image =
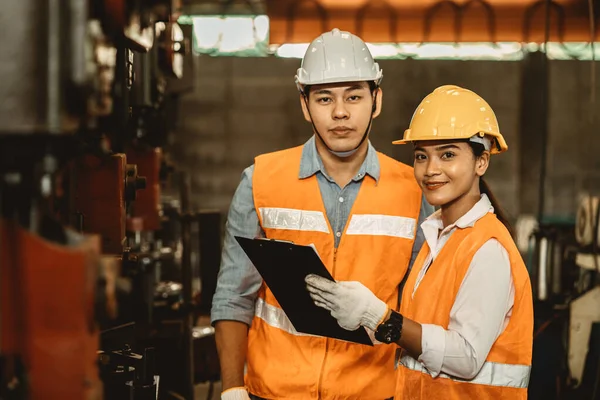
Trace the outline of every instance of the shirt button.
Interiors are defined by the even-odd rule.
[[[344,198],[343,197],[339,197],[339,202],[342,203],[344,202]]]
[[[336,237],[339,237],[337,238],[341,237],[341,232],[337,232],[336,235]]]

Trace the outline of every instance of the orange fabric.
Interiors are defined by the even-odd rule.
[[[0,342],[4,357],[16,356],[22,360],[26,369],[28,398],[35,399],[102,399],[102,386],[99,379],[97,362],[98,332],[94,322],[94,295],[100,240],[99,236],[89,236],[77,246],[65,247],[45,240],[29,232],[15,223],[0,218],[0,308]]]
[[[490,239],[494,238],[502,244],[509,254],[515,291],[514,305],[509,322],[504,332],[498,337],[486,359],[486,363],[531,366],[533,335],[533,304],[531,286],[529,276],[520,254],[509,233],[494,214],[487,214],[471,228],[459,229],[454,232],[429,269],[412,297],[417,277],[430,250],[426,243],[422,248],[404,288],[400,312],[406,317],[422,324],[435,324],[447,329],[450,312],[464,277],[477,250]],[[398,369],[398,377],[395,399],[527,399],[527,388],[522,388],[477,384],[470,382],[461,382],[443,377],[432,378],[429,374],[413,370],[400,365]]]
[[[545,3],[535,0],[488,0],[484,3],[463,0],[443,2],[439,0],[389,0],[381,1],[347,0],[342,1],[330,0],[301,1],[297,0],[266,0],[266,8],[269,19],[269,42],[273,44],[294,43],[308,43],[320,34],[335,28],[351,32],[370,43],[443,42],[529,42],[543,43],[545,38]],[[554,0],[550,9],[550,41],[569,42],[590,42],[589,13],[585,3],[572,0]]]
[[[251,393],[269,399],[384,399],[394,395],[394,347],[385,345],[365,346],[326,338],[295,335],[270,325],[264,320],[255,316],[250,330],[246,384]],[[329,233],[321,232],[266,228],[259,210],[263,207],[287,208],[320,212],[327,218],[316,175],[305,179],[298,179],[302,147],[298,147],[256,158],[253,182],[254,199],[260,222],[268,238],[293,241],[298,244],[314,244],[326,266],[336,280],[353,280],[362,282],[391,307],[397,309],[398,287],[408,267],[414,239],[375,235],[348,235],[346,227],[337,250],[334,255],[334,232],[327,222]],[[364,179],[350,215],[373,214],[400,216],[415,219],[415,234],[421,203],[421,192],[414,180],[413,169],[378,153],[381,170],[379,182],[368,176]],[[279,308],[278,303],[264,283],[258,296],[268,304]]]

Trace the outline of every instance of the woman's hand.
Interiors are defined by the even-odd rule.
[[[308,275],[305,280],[310,295],[316,305],[330,311],[332,316],[337,319],[339,325],[343,328],[351,331],[356,330],[359,326],[363,326],[375,331],[379,325],[387,315],[388,311],[388,307],[383,301],[379,299],[365,286],[361,282],[349,281],[334,282],[322,277],[315,275]]]

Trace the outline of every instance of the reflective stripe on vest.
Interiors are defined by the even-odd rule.
[[[401,238],[413,239],[415,235],[415,230],[416,220],[413,218],[386,215],[370,214],[354,214],[351,219],[346,234],[349,235],[368,235],[389,236]]]
[[[261,319],[271,326],[282,330],[290,334],[298,336],[321,337],[321,336],[314,335],[297,332],[285,313],[282,309],[269,304],[259,297],[256,301],[255,306],[255,316]],[[374,345],[383,345],[383,343],[376,340],[369,330],[367,329],[368,332]]]
[[[475,378],[468,380],[452,377],[441,372],[437,377],[449,379],[453,381],[460,382],[484,385],[497,386],[515,388],[527,388],[529,380],[531,367],[526,365],[515,365],[491,362],[485,362],[480,371]],[[418,361],[407,355],[403,355],[400,360],[400,364],[408,369],[430,375],[427,369]]]
[[[415,235],[416,220],[412,218],[397,216],[373,214],[353,214],[351,218],[346,234],[351,235],[389,236],[409,239],[413,239]],[[329,229],[324,214],[318,211],[270,207],[261,207],[259,210],[263,224],[263,228],[268,229],[276,229],[306,231],[312,231],[329,233]]]
[[[314,336],[307,334],[297,332],[285,313],[282,309],[267,303],[260,297],[256,299],[255,308],[255,316],[265,321],[269,325],[282,330],[290,334],[300,336]]]
[[[323,213],[319,211],[314,211],[294,209],[285,208],[261,207],[259,210],[261,217],[263,229],[279,229],[288,230],[313,231],[329,233],[328,225]]]

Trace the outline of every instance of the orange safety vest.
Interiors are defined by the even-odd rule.
[[[391,307],[398,308],[398,286],[406,271],[410,260],[422,198],[421,192],[413,177],[412,168],[378,153],[381,172],[379,182],[365,176],[354,204],[337,250],[334,249],[334,233],[328,221],[316,175],[300,180],[298,176],[303,146],[256,157],[253,181],[253,192],[255,205],[261,226],[268,238],[291,241],[297,244],[314,244],[326,267],[335,279],[360,281]],[[296,331],[267,286],[263,283],[256,302],[255,313],[248,339],[246,386],[252,394],[269,399],[345,399],[380,400],[394,396],[394,347],[387,345],[366,346],[328,338],[303,335]]]
[[[430,250],[427,244],[423,245],[404,288],[400,313],[406,317],[422,324],[435,324],[447,329],[453,304],[475,253],[491,238],[497,239],[508,252],[515,289],[514,304],[511,316],[507,326],[494,343],[479,373],[471,380],[458,379],[442,373],[433,379],[422,364],[403,352],[399,365],[395,399],[425,399],[429,400],[446,399],[482,399],[526,399],[532,356],[533,334],[533,304],[530,278],[519,252],[509,232],[494,214],[488,213],[471,227],[455,231],[430,267],[413,296],[416,279]]]

